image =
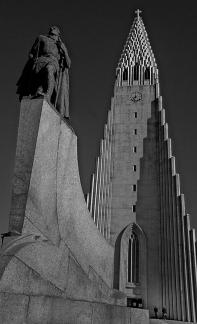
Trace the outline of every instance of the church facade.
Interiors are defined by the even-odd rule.
[[[124,291],[127,296],[128,303],[142,305],[152,311],[156,306],[160,309],[166,308],[169,318],[196,322],[197,310],[197,284],[196,247],[195,230],[190,228],[189,216],[185,210],[184,196],[181,192],[179,175],[176,171],[175,160],[172,151],[171,140],[168,135],[168,125],[165,120],[165,111],[160,93],[159,75],[157,66],[144,24],[138,10],[121,56],[117,69],[117,75],[112,102],[104,132],[104,138],[101,142],[101,152],[97,162],[96,171],[92,178],[92,189],[88,203],[90,211],[98,228],[115,249],[114,260],[114,288]]]
[[[197,260],[195,231],[190,226],[190,219],[185,209],[184,196],[181,192],[179,176],[177,172],[161,97],[158,69],[139,10],[135,18],[118,64],[113,96],[96,165],[95,172],[92,176],[91,190],[85,201],[80,182],[77,157],[77,138],[72,128],[56,109],[44,98],[24,98],[21,103],[12,194],[9,230],[0,253],[0,322],[6,324],[12,323],[95,324],[149,324],[157,308],[159,318],[166,312],[168,319],[183,322],[196,322],[197,312]]]

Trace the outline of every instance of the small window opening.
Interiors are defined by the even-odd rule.
[[[132,208],[132,212],[136,212],[136,205],[133,205]]]
[[[137,187],[135,183],[132,187],[134,192],[136,192],[136,189]]]
[[[134,135],[137,135],[137,129],[134,129]]]
[[[134,112],[134,117],[137,118],[137,112]]]
[[[133,171],[136,172],[137,168],[137,166],[135,165],[133,165]]]
[[[137,308],[141,308],[143,307],[142,300],[143,299],[137,298],[127,298],[127,307]]]
[[[135,145],[133,148],[133,152],[136,153],[137,151],[137,147]]]

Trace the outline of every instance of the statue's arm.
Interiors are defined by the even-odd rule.
[[[38,55],[40,40],[39,36],[35,41],[29,53],[29,58],[32,59],[36,58]]]

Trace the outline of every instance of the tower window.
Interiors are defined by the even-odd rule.
[[[147,67],[145,71],[144,76],[145,80],[151,79],[150,78],[150,68]]]
[[[127,279],[129,283],[138,283],[139,281],[139,242],[137,237],[134,233],[130,236],[128,244],[128,258],[127,275],[128,273]]]
[[[128,79],[128,69],[124,69],[123,74],[123,81],[127,81]]]
[[[136,172],[137,168],[137,166],[135,165],[133,165],[133,171]]]
[[[132,212],[136,212],[136,205],[132,205]]]
[[[135,81],[139,79],[139,67],[137,63],[134,67],[134,79]]]
[[[137,147],[135,145],[133,148],[133,152],[136,153],[137,151]]]
[[[137,129],[134,129],[134,135],[137,135]]]
[[[134,112],[134,117],[137,118],[137,112]]]
[[[137,187],[135,183],[132,187],[133,191],[136,192],[136,189]]]

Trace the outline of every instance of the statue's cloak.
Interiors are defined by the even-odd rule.
[[[60,68],[57,59],[52,56],[39,56],[40,44],[46,43],[50,43],[50,47],[55,46],[47,36],[40,35],[35,42],[30,52],[34,58],[29,58],[17,83],[17,92],[19,95],[19,99],[21,100],[23,96],[27,96],[34,97],[39,86],[42,82],[42,71],[47,64],[52,64],[56,71],[55,84],[51,102],[60,113],[64,117],[69,118],[69,79],[68,68],[66,67],[63,69]]]
[[[59,73],[61,73],[59,77],[60,77],[60,84],[58,92],[57,102],[56,104],[56,108],[61,114],[63,116],[67,118],[69,118],[69,76],[68,69],[66,69],[62,72]]]

